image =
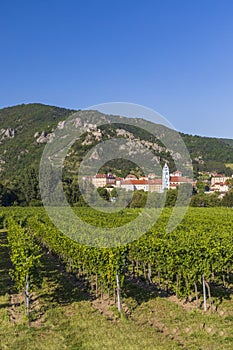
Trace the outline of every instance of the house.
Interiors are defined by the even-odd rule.
[[[211,178],[211,186],[214,186],[216,182],[217,183],[219,184],[222,183],[227,183],[225,182],[231,178],[224,176],[226,175],[218,174],[217,174]]]
[[[115,186],[116,182],[116,181],[115,177],[111,174],[96,174],[96,175],[92,177],[92,183],[96,188],[100,187],[111,186]]]
[[[149,182],[148,180],[144,180],[132,179],[133,180],[128,179],[121,182],[121,188],[125,189],[127,191],[133,190],[131,191],[140,190],[145,190],[143,191],[148,192],[149,188]]]
[[[188,183],[192,184],[194,187],[194,183],[193,180],[184,176],[175,176],[171,175],[170,178],[170,187],[171,189],[175,189],[179,186],[183,184]],[[182,175],[181,172],[180,174]]]
[[[116,180],[115,187],[117,188],[121,188],[121,184],[124,179],[120,177],[117,177]]]
[[[151,192],[158,192],[158,193],[162,192],[162,179],[155,179],[151,180],[148,180],[148,184],[149,186],[148,191]]]
[[[216,182],[212,185],[211,185],[210,189],[210,193],[213,192],[218,192],[224,194],[222,193],[227,193],[229,191],[229,187],[226,182],[222,182],[218,183]]]

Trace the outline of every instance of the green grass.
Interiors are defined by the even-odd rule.
[[[179,349],[178,345],[150,327],[141,326],[136,324],[132,321],[124,320],[120,320],[114,323],[109,321],[96,310],[92,308],[91,304],[85,300],[80,302],[75,302],[65,307],[59,306],[49,309],[46,313],[44,323],[37,327],[29,327],[26,322],[21,321],[15,326],[9,323],[6,310],[1,310],[0,316],[2,320],[0,333],[1,341],[1,349],[75,349],[84,349],[88,350],[97,349],[127,349],[131,350],[144,349]]]
[[[150,323],[160,328],[168,336],[180,341],[184,348],[195,350],[201,349],[205,350],[220,349],[229,350],[233,348],[232,327],[232,317],[226,316],[221,316],[216,313],[212,313],[208,312],[205,314],[198,310],[185,310],[182,305],[178,305],[175,303],[165,299],[157,298],[144,303],[136,309],[133,315],[134,319],[140,324],[145,322],[145,318]],[[228,310],[231,310],[232,301],[228,305]]]

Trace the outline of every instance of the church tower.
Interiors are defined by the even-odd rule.
[[[166,162],[165,164],[162,171],[162,191],[163,191],[170,188],[170,175],[169,168]]]

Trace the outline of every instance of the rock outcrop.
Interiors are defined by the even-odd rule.
[[[0,139],[2,140],[10,138],[14,138],[16,134],[16,130],[11,128],[3,129],[4,128],[0,129]]]
[[[44,131],[43,130],[41,134],[36,140],[36,142],[39,144],[47,143],[48,142],[55,136],[54,133],[48,133]],[[33,136],[36,137],[38,136],[38,133],[37,133]]]

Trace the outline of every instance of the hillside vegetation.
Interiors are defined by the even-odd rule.
[[[0,109],[0,120],[1,130],[5,130],[10,129],[15,131],[14,137],[0,137],[0,152],[1,166],[2,170],[0,174],[4,174],[13,175],[15,172],[20,173],[26,166],[31,165],[38,166],[40,157],[45,144],[36,142],[35,134],[41,135],[42,132],[49,133],[57,127],[58,122],[66,119],[74,110],[39,104],[29,104],[25,105],[20,105],[12,107]],[[188,135],[182,133],[181,135],[189,151],[194,163],[198,163],[199,160],[204,162],[207,169],[213,170],[214,163],[218,163],[224,166],[224,163],[233,163],[233,140],[229,140]],[[135,137],[139,136],[145,139],[145,135],[139,135],[140,131],[135,128],[131,132],[135,134]]]
[[[14,130],[14,137],[4,137],[4,135],[0,135],[0,169],[1,167],[0,177],[3,178],[8,177],[13,178],[18,174],[22,176],[23,172],[25,172],[28,166],[34,166],[38,169],[40,158],[45,144],[40,144],[36,142],[36,138],[33,136],[37,133],[41,134],[44,131],[48,133],[54,128],[56,128],[59,121],[67,118],[71,111],[67,109],[39,104],[29,104],[27,105],[22,105],[1,109],[0,110],[0,121],[1,131],[9,129]]]
[[[43,209],[31,208],[1,208],[0,219],[1,226],[6,225],[0,232],[0,312],[1,321],[0,344],[1,349],[23,350],[46,349],[126,350],[149,349],[156,350],[165,349],[210,350],[214,349],[231,350],[233,342],[232,331],[233,318],[232,305],[232,255],[232,209],[190,209],[185,218],[175,231],[167,236],[164,224],[170,211],[165,211],[160,221],[146,234],[126,247],[99,249],[83,246],[70,240],[56,229],[47,218]],[[19,289],[18,278],[22,276],[28,261],[25,257],[32,258],[35,253],[27,249],[28,242],[36,237],[42,251],[39,266],[37,261],[33,262],[30,271],[30,277],[34,276],[35,262],[39,272],[30,290],[30,311],[28,318],[25,314],[25,301],[23,284]],[[122,311],[118,312],[113,290],[116,272],[121,274],[121,289]],[[204,313],[202,279],[204,273],[209,290],[206,310]],[[25,243],[18,239],[22,232],[27,233],[28,239]],[[83,215],[97,222],[99,215]],[[129,212],[125,210],[121,218],[127,218]],[[20,254],[14,254],[15,247]],[[120,221],[120,214],[115,223]],[[13,231],[17,234],[14,240]],[[134,210],[135,216],[139,212]],[[113,224],[110,217],[109,223]]]
[[[33,199],[35,206],[40,199],[38,184],[38,173],[41,156],[45,146],[53,132],[57,127],[59,122],[62,122],[75,111],[73,110],[40,104],[29,104],[0,109],[0,122],[1,126],[0,133],[0,200],[5,205],[16,203],[24,203],[28,204]],[[171,154],[159,140],[139,128],[127,125],[116,124],[106,125],[101,126],[101,136],[94,136],[90,132],[82,136],[80,140],[75,143],[66,158],[63,172],[64,188],[69,192],[68,188],[74,181],[79,165],[87,151],[100,142],[107,140],[111,137],[116,137],[119,129],[123,130],[124,136],[134,138],[140,144],[146,142],[153,146],[153,152],[155,156],[161,164],[168,162],[171,171],[175,170],[174,161]],[[194,176],[198,177],[198,171],[216,171],[230,176],[233,172],[232,167],[226,164],[233,164],[233,140],[228,140],[187,135],[181,134],[193,160],[194,172]],[[109,162],[102,167],[101,171],[106,172],[110,171],[118,176],[126,176],[130,171],[138,176],[143,174],[143,169],[138,168],[137,164],[126,160],[118,159]],[[77,111],[88,119],[93,113],[104,119],[104,115],[96,111]],[[158,125],[158,131],[162,127]],[[5,200],[1,200],[2,196]]]

